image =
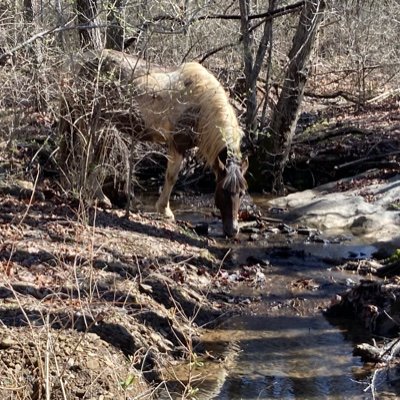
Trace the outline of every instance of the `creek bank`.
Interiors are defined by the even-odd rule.
[[[150,213],[131,213],[129,220],[124,217],[124,211],[89,208],[64,198],[44,183],[35,188],[30,183],[13,181],[8,187],[3,182],[0,203],[0,319],[0,357],[2,361],[0,381],[0,398],[40,398],[44,397],[76,399],[83,398],[124,399],[142,395],[150,399],[157,392],[152,384],[162,381],[161,370],[205,353],[205,347],[200,338],[200,326],[210,327],[245,305],[238,302],[229,302],[218,296],[220,278],[218,271],[225,249],[219,247],[214,239],[200,236],[186,226],[163,220]]]
[[[283,220],[291,224],[306,224],[317,229],[322,229],[328,232],[349,232],[349,238],[376,249],[369,254],[364,254],[363,259],[343,260],[336,267],[367,276],[361,284],[344,295],[339,302],[330,308],[329,314],[343,313],[347,315],[352,312],[372,333],[391,337],[398,332],[396,322],[400,317],[393,310],[397,309],[393,299],[397,299],[397,277],[400,270],[398,256],[392,255],[400,246],[400,210],[399,206],[400,192],[400,174],[386,175],[384,171],[374,170],[359,175],[320,186],[314,189],[296,193],[269,201],[269,206],[281,209]],[[391,282],[381,282],[379,278],[392,278]],[[372,276],[376,276],[372,282],[367,278]]]
[[[399,301],[400,289],[399,280],[400,264],[398,254],[400,243],[400,175],[396,173],[388,173],[384,170],[372,170],[351,178],[344,179],[270,201],[270,206],[281,209],[284,221],[288,223],[306,224],[318,229],[333,232],[348,231],[354,240],[374,246],[377,250],[362,260],[347,260],[336,267],[366,276],[361,282],[332,298],[332,303],[326,308],[325,315],[334,325],[336,320],[347,319],[352,325],[355,319],[372,336],[368,342],[355,344],[353,353],[372,366],[370,390],[374,396],[392,396],[398,388],[400,359],[399,335],[400,331],[400,306]]]

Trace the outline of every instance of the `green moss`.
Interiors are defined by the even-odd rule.
[[[329,127],[330,126],[330,122],[327,120],[320,120],[314,124],[311,125],[305,129],[304,130],[302,133],[302,135],[311,135],[315,133],[317,133]]]
[[[399,211],[400,209],[400,200],[399,202],[398,200],[388,205],[388,210],[391,211]]]
[[[396,249],[393,254],[389,257],[389,262],[391,263],[400,261],[400,249]]]

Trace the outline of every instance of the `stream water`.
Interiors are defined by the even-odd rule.
[[[322,311],[337,294],[345,291],[357,283],[361,277],[354,273],[336,270],[329,261],[345,258],[367,258],[377,249],[371,246],[349,240],[335,244],[305,243],[303,238],[276,237],[272,236],[249,242],[244,234],[238,244],[233,244],[229,255],[230,265],[245,265],[249,257],[263,261],[266,280],[263,285],[257,288],[242,285],[232,285],[225,290],[232,295],[259,299],[244,309],[243,314],[231,318],[218,328],[205,332],[202,338],[213,355],[229,344],[234,347],[226,368],[219,363],[208,363],[199,371],[202,378],[196,398],[202,400],[210,399],[221,400],[284,399],[309,400],[314,399],[373,399],[368,387],[369,373],[359,358],[352,355],[354,344],[369,340],[364,329],[354,321],[327,321]],[[204,222],[206,217],[198,213],[188,213],[183,206],[177,214],[177,219],[185,219],[195,223]],[[207,221],[210,225],[212,235],[220,228]],[[289,252],[274,251],[282,248],[290,248]]]
[[[218,329],[203,335],[212,344],[230,340],[236,343],[238,351],[221,385],[211,398],[220,400],[259,399],[367,399],[372,396],[365,392],[367,372],[359,358],[352,356],[353,345],[366,340],[365,331],[357,324],[347,321],[329,321],[324,317],[321,309],[329,303],[330,299],[358,281],[357,276],[336,271],[329,271],[327,265],[322,265],[310,254],[310,259],[292,260],[271,265],[268,269],[268,281],[264,288],[258,290],[262,300],[249,312],[231,319]],[[237,289],[235,295],[242,290]]]

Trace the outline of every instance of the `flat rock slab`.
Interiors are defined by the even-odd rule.
[[[274,199],[270,201],[271,207],[283,208],[287,210],[284,217],[287,222],[303,224],[327,231],[350,231],[353,235],[371,243],[389,242],[396,247],[400,247],[400,175],[393,176],[389,179],[371,179],[367,173],[356,177],[331,183],[312,189],[291,194],[287,196]]]

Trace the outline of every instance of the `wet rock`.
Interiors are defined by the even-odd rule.
[[[287,224],[281,224],[277,227],[279,228],[281,232],[291,235],[296,233],[296,230],[291,226]]]
[[[308,242],[320,243],[325,245],[330,244],[330,240],[326,238],[321,235],[313,235],[308,238]]]
[[[249,236],[249,240],[254,242],[259,241],[261,237],[260,236],[258,233],[254,233]]]
[[[343,265],[336,267],[339,269],[347,270],[350,271],[354,271],[361,275],[366,275],[372,273],[376,273],[377,270],[383,265],[378,262],[373,260],[359,260],[355,261],[348,261]]]
[[[260,258],[255,256],[249,256],[246,261],[251,265],[269,266],[270,264],[269,260]]]
[[[317,229],[304,226],[302,226],[297,228],[297,233],[301,235],[312,236],[316,235],[320,232]]]
[[[352,240],[352,236],[347,234],[340,234],[342,235],[334,236],[329,238],[331,244],[339,244],[343,243],[347,241],[351,241]]]
[[[268,211],[271,214],[279,215],[284,213],[288,210],[286,208],[280,207],[270,207]]]
[[[351,278],[347,278],[345,281],[346,286],[350,287],[354,287],[356,286],[356,282],[352,279]]]
[[[260,228],[259,228],[255,226],[245,226],[241,227],[241,232],[244,233],[251,234],[255,234],[260,233]]]
[[[312,189],[271,200],[270,204],[274,207],[290,210],[285,215],[285,220],[289,223],[297,223],[309,225],[317,229],[348,229],[355,235],[363,237],[367,240],[375,242],[389,241],[400,247],[400,238],[398,234],[398,227],[400,223],[400,213],[396,211],[389,211],[389,205],[400,198],[400,174],[385,180],[366,180],[367,187],[361,187],[351,183],[351,179],[334,182]],[[350,182],[343,191],[339,191],[341,182]],[[371,194],[366,197],[366,193]]]

